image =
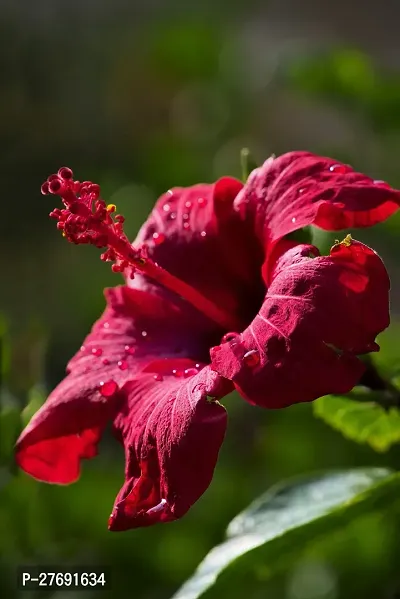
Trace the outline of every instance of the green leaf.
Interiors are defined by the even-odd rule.
[[[378,336],[377,341],[380,347],[380,351],[375,353],[370,354],[371,359],[380,372],[389,378],[398,377],[400,374],[400,357],[399,352],[400,322],[396,321],[391,322],[390,326]]]
[[[299,556],[309,543],[332,532],[340,531],[358,517],[379,510],[388,510],[397,499],[400,488],[400,476],[385,469],[370,468],[317,475],[303,479],[298,479],[274,488],[257,500],[231,522],[228,528],[226,541],[212,550],[206,557],[192,577],[175,595],[174,599],[220,598],[243,599],[243,587],[250,597],[257,584],[259,592],[266,580]]]
[[[400,441],[400,411],[393,407],[385,409],[372,400],[377,394],[382,400],[382,393],[365,392],[366,397],[372,401],[356,401],[350,398],[339,396],[326,396],[315,401],[313,407],[315,415],[340,432],[346,437],[359,443],[367,443],[375,450],[379,452],[385,452],[394,444]]]

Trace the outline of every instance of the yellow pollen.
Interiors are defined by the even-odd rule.
[[[116,210],[116,205],[114,204],[108,204],[106,210],[107,208],[107,212],[115,212]]]
[[[352,246],[351,245],[353,241],[351,234],[348,234],[342,241],[336,240],[335,239],[334,246],[340,245],[344,245],[346,247]]]
[[[65,231],[62,231],[62,236],[65,237],[66,237],[66,235]]]

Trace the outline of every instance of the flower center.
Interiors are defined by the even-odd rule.
[[[89,181],[80,182],[74,180],[72,170],[66,167],[61,167],[57,174],[50,175],[41,188],[42,195],[52,194],[60,196],[65,207],[64,209],[55,208],[49,215],[57,221],[57,227],[68,241],[75,244],[90,244],[96,247],[107,249],[100,255],[103,261],[112,262],[112,271],[117,272],[123,272],[130,268],[130,277],[134,278],[136,272],[143,274],[179,295],[220,326],[227,330],[240,330],[241,326],[234,317],[224,311],[194,288],[161,267],[147,256],[147,246],[143,244],[140,248],[134,248],[123,231],[124,216],[115,214],[116,206],[112,204],[107,205],[100,197],[100,186]]]

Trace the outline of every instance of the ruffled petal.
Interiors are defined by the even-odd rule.
[[[169,272],[201,292],[206,297],[244,323],[248,322],[251,316],[259,306],[263,295],[263,286],[260,271],[263,259],[263,251],[253,233],[244,226],[238,213],[233,210],[233,201],[243,187],[242,182],[229,177],[225,177],[213,184],[200,184],[187,188],[174,188],[160,197],[146,222],[142,227],[133,245],[137,247],[146,244],[150,258]],[[127,285],[136,286],[135,279],[132,283],[127,277]],[[157,289],[156,283],[150,288]]]
[[[225,433],[227,416],[225,410],[215,398],[223,396],[234,388],[232,383],[221,378],[207,366],[196,375],[196,365],[187,360],[167,361],[162,365],[159,360],[149,364],[141,376],[127,384],[123,390],[127,397],[127,402],[115,422],[115,427],[125,446],[126,460],[125,483],[117,497],[109,522],[109,530],[118,531],[173,520],[181,517],[204,492],[210,484],[221,444]],[[172,374],[172,367],[178,368],[176,375]]]
[[[234,204],[235,208],[252,229],[264,246],[266,253],[271,254],[274,245],[285,236],[304,227],[312,224],[326,230],[336,230],[371,226],[385,220],[398,210],[400,203],[400,191],[393,189],[383,181],[375,181],[343,164],[339,164],[331,158],[321,157],[308,152],[295,151],[285,154],[277,158],[270,158],[262,166],[251,173],[243,189],[236,198]]]
[[[319,256],[318,250],[312,246],[298,246],[285,252],[276,263],[271,284],[261,309],[251,324],[237,339],[219,346],[212,352],[212,367],[222,376],[232,380],[240,393],[251,403],[270,408],[281,408],[295,403],[311,401],[328,393],[346,393],[358,382],[365,368],[356,355],[378,350],[375,337],[389,325],[389,279],[383,263],[373,250],[356,241],[345,241],[334,246],[329,256]]]
[[[107,423],[112,420],[124,404],[125,397],[120,389],[142,371],[146,365],[156,359],[185,357],[202,363],[207,359],[209,346],[220,337],[213,324],[184,302],[171,303],[167,297],[123,286],[106,291],[107,307],[102,317],[95,324],[80,350],[68,364],[68,375],[55,389],[21,434],[16,447],[16,461],[22,469],[37,479],[53,483],[65,484],[73,482],[79,477],[80,461],[96,455],[96,446]]]

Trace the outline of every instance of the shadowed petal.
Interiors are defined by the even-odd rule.
[[[238,215],[233,209],[234,199],[243,187],[242,182],[229,177],[225,177],[213,184],[200,184],[187,188],[174,188],[160,197],[146,222],[141,229],[133,245],[137,247],[144,243],[148,246],[149,257],[166,270],[184,281],[241,321],[246,322],[259,306],[262,299],[263,289],[260,271],[263,259],[262,249],[252,231],[247,231]],[[126,284],[136,287],[136,279],[132,282],[128,279]],[[158,289],[157,285],[150,282],[152,289]]]

